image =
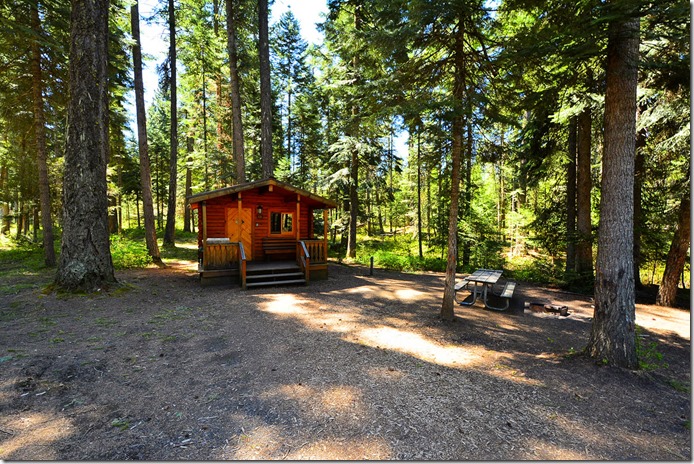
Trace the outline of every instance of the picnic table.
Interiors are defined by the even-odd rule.
[[[478,269],[458,283],[455,287],[456,302],[462,305],[470,306],[475,304],[479,295],[482,295],[483,300],[485,307],[498,311],[502,311],[508,308],[517,283],[507,281],[501,291],[497,296],[506,300],[505,306],[501,307],[494,306],[489,304],[488,297],[490,292],[500,279],[503,273],[503,270],[485,269]],[[467,302],[467,298],[459,301],[456,293],[461,290],[468,290],[471,292],[472,300]]]

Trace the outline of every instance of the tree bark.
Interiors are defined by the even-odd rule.
[[[451,321],[455,319],[454,306],[455,280],[457,264],[458,213],[460,182],[460,170],[462,151],[462,141],[464,125],[463,115],[458,108],[458,113],[454,116],[452,124],[452,164],[451,199],[449,217],[447,262],[444,293],[440,315],[444,321]],[[462,102],[465,94],[463,47],[463,23],[461,19],[458,25],[458,29],[455,40],[454,60],[455,66],[453,96],[455,102]]]
[[[55,281],[58,288],[69,291],[95,291],[105,284],[116,283],[110,249],[108,223],[106,169],[108,153],[108,92],[107,88],[108,38],[109,0],[72,0],[69,63],[69,79],[70,87],[66,144],[63,197],[63,231],[60,257]]]
[[[472,154],[473,152],[473,132],[472,117],[470,113],[468,113],[467,130],[467,141],[465,149],[465,177],[463,201],[463,217],[468,221],[470,217],[472,195],[471,186]],[[471,255],[471,243],[469,237],[464,236],[462,240],[462,265],[466,268],[470,265]],[[461,168],[462,166],[462,159],[461,161]]]
[[[270,72],[269,44],[268,21],[268,0],[258,0],[259,36],[260,82],[261,114],[261,134],[260,147],[261,153],[262,175],[266,179],[274,176],[274,166],[272,140],[272,102]]]
[[[581,280],[588,283],[593,277],[592,235],[591,212],[591,191],[592,187],[591,172],[591,136],[592,116],[590,107],[586,107],[578,117],[577,140],[577,190],[576,205],[577,227],[576,260],[576,271]],[[592,79],[589,77],[589,87]]]
[[[646,144],[647,131],[644,127],[636,135],[635,169],[634,184],[634,272],[635,288],[640,289],[644,287],[640,277],[640,268],[642,263],[641,240],[643,227],[642,210],[642,192],[643,180],[645,173],[645,156],[643,149]]]
[[[691,228],[690,223],[690,197],[688,191],[680,203],[678,226],[675,231],[673,239],[668,254],[664,274],[658,292],[656,299],[656,304],[663,306],[676,307],[676,301],[679,278],[683,271],[690,243],[690,232]]]
[[[175,246],[176,197],[177,191],[177,164],[178,142],[177,94],[177,74],[176,65],[177,61],[176,38],[176,25],[175,4],[175,0],[168,0],[169,16],[169,49],[170,71],[170,166],[169,188],[167,207],[167,217],[163,242],[164,246]]]
[[[421,123],[417,128],[417,226],[418,244],[419,258],[423,260],[422,231],[422,219],[421,196]]]
[[[246,178],[245,169],[244,138],[241,107],[242,103],[240,91],[240,85],[238,71],[238,54],[236,42],[236,22],[234,6],[237,0],[226,0],[227,49],[229,57],[230,77],[230,92],[232,116],[232,139],[233,153],[236,170],[236,183],[246,183]]]
[[[137,1],[131,8],[131,27],[134,43],[132,48],[134,71],[134,85],[136,105],[136,110],[138,145],[140,168],[140,179],[142,194],[144,222],[145,228],[145,239],[148,253],[154,262],[158,264],[162,263],[158,244],[154,216],[151,174],[148,146],[142,68],[142,61],[139,19],[139,7]],[[140,222],[138,209],[138,228]]]
[[[635,339],[635,300],[633,256],[633,212],[636,94],[638,74],[639,32],[639,19],[620,18],[612,21],[608,28],[604,133],[604,146],[600,217],[595,285],[595,306],[591,334],[587,350],[591,356],[605,363],[632,369],[638,366]]]
[[[192,156],[194,149],[194,141],[193,137],[189,136],[187,138],[187,148],[188,156],[186,166],[185,197],[192,195],[192,171],[191,167],[193,160]],[[184,226],[183,230],[186,232],[191,232],[192,228],[191,229],[192,218],[190,206],[186,201],[184,213]]]
[[[31,25],[34,35],[31,45],[31,64],[34,118],[34,128],[36,143],[36,153],[38,173],[41,220],[43,231],[44,262],[46,266],[52,267],[56,266],[56,261],[51,210],[50,185],[48,177],[46,135],[43,92],[43,83],[41,65],[41,51],[39,41],[41,34],[41,26],[37,0],[31,4]]]
[[[2,203],[2,221],[0,225],[0,234],[9,236],[11,224],[9,194],[8,170],[7,166],[3,164],[0,168],[0,200]]]
[[[569,274],[575,272],[576,260],[576,191],[577,169],[576,165],[577,133],[577,122],[576,117],[572,117],[569,123],[568,150],[568,160],[566,165],[567,173],[567,221],[566,225],[567,229],[566,273]]]

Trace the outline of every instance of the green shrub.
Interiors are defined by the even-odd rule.
[[[111,247],[111,253],[115,270],[116,269],[141,268],[148,266],[152,262],[145,245],[144,241],[136,241],[120,236],[114,235],[110,237]]]

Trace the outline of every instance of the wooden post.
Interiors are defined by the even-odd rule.
[[[300,240],[300,201],[301,197],[297,193],[296,214],[296,241]]]
[[[207,265],[208,255],[206,248],[207,248],[206,240],[207,242],[207,222],[206,205],[206,201],[201,201],[202,213],[202,237],[203,257],[202,270],[206,269]]]
[[[238,207],[237,216],[237,237],[239,242],[241,242],[242,231],[241,227],[242,217],[242,193],[238,191],[237,203]]]
[[[329,229],[328,218],[328,209],[324,208],[323,212],[324,226],[324,240],[323,238],[324,244],[324,255],[323,259],[325,263],[327,263],[328,257],[328,233]]]
[[[207,238],[207,220],[206,207],[206,203],[204,200],[202,203],[202,216],[203,236],[203,246],[206,242]]]

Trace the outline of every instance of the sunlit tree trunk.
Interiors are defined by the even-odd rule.
[[[226,0],[227,49],[229,57],[230,77],[230,91],[232,118],[232,142],[236,171],[236,183],[245,183],[246,179],[245,168],[244,139],[242,117],[240,86],[238,70],[238,54],[236,41],[236,10],[235,8],[237,0]]]
[[[604,144],[600,215],[594,296],[595,306],[591,334],[588,346],[589,354],[602,362],[628,368],[636,368],[638,364],[635,340],[635,300],[633,256],[633,213],[636,93],[638,78],[639,34],[639,19],[621,18],[612,21],[608,29],[604,130]]]
[[[91,292],[116,281],[110,250],[108,223],[106,170],[108,154],[108,105],[107,74],[108,52],[108,0],[72,0],[69,64],[69,89],[68,121],[65,156],[63,199],[63,230],[60,257],[55,280],[58,288],[71,291],[82,290]]]
[[[268,22],[268,0],[258,0],[259,38],[260,82],[261,114],[261,138],[260,143],[262,172],[263,178],[268,178],[274,176],[274,166],[272,140],[272,104],[270,66]]]
[[[681,201],[678,218],[678,222],[667,258],[664,274],[658,292],[656,300],[656,304],[664,306],[676,307],[676,303],[677,291],[679,278],[683,271],[690,243],[690,229],[691,231],[690,219],[691,213],[689,192],[687,192]]]
[[[192,155],[194,148],[194,141],[193,137],[189,136],[187,138],[187,148],[188,156],[186,164],[185,197],[192,195],[192,171],[191,167],[192,163]],[[184,216],[184,226],[183,230],[186,232],[191,232],[191,210],[190,206],[186,201],[185,205]]]
[[[178,143],[177,90],[177,73],[176,66],[177,60],[176,37],[176,23],[175,0],[168,0],[169,15],[168,13],[169,39],[170,81],[170,167],[169,186],[167,208],[167,216],[163,242],[164,246],[175,246],[175,233],[177,189],[177,165]]]
[[[51,267],[56,266],[51,208],[50,188],[48,176],[45,117],[44,113],[43,82],[41,66],[41,50],[39,41],[42,36],[38,5],[38,0],[31,3],[31,27],[34,33],[31,45],[31,65],[35,139],[36,143],[36,155],[37,159],[39,195],[43,233],[44,262],[46,266]]]
[[[592,188],[591,169],[591,143],[592,113],[590,107],[586,107],[578,117],[577,138],[577,186],[576,209],[577,231],[576,256],[576,271],[584,282],[590,282],[593,276],[592,230],[591,215],[591,192]],[[589,84],[592,79],[588,78]]]
[[[463,116],[458,108],[458,113],[454,116],[452,124],[452,167],[451,190],[451,199],[449,215],[447,263],[445,278],[444,296],[440,313],[440,317],[445,321],[451,321],[455,318],[454,307],[454,289],[457,264],[458,222],[458,213],[460,178],[460,170],[462,151],[462,142],[464,126]],[[463,47],[463,21],[459,21],[455,40],[454,61],[455,65],[454,74],[454,84],[453,93],[454,101],[462,102],[465,94]]]
[[[160,251],[158,245],[154,216],[150,162],[148,147],[142,66],[142,59],[139,20],[139,8],[137,2],[131,6],[131,27],[134,43],[132,48],[133,58],[134,80],[139,158],[140,164],[140,180],[142,195],[145,232],[145,240],[148,253],[155,263],[161,263]],[[138,210],[138,228],[140,224],[139,208]]]
[[[576,162],[576,138],[577,134],[576,119],[574,116],[569,123],[568,148],[568,160],[566,165],[567,175],[567,198],[566,202],[567,208],[567,220],[566,224],[567,230],[566,273],[571,273],[575,271],[576,255],[575,241],[576,239],[576,179],[577,175]]]

